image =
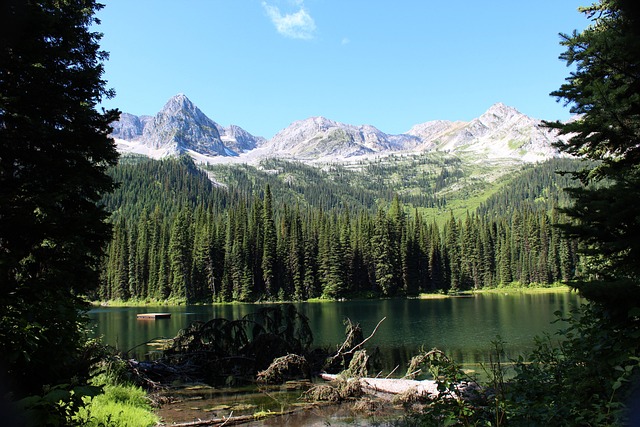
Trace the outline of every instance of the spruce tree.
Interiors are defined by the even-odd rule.
[[[376,216],[374,226],[374,232],[372,240],[372,252],[374,267],[376,284],[378,289],[383,295],[388,296],[395,294],[397,287],[396,287],[398,276],[396,275],[397,269],[394,267],[397,265],[394,255],[391,226],[387,215],[381,207]]]
[[[576,69],[553,95],[571,105],[571,112],[580,115],[577,120],[566,123],[555,122],[549,125],[568,137],[557,144],[565,152],[596,162],[587,163],[584,169],[572,174],[584,185],[570,190],[574,203],[566,212],[575,220],[564,226],[566,234],[581,241],[581,252],[587,256],[587,276],[577,286],[591,298],[600,300],[617,299],[618,292],[608,292],[607,287],[623,287],[640,296],[640,215],[637,202],[640,198],[640,74],[640,21],[634,1],[604,0],[582,9],[593,23],[581,32],[563,36],[562,45],[567,49],[560,57]],[[629,303],[629,297],[623,297],[623,301],[612,303]],[[603,287],[597,282],[602,280],[610,285]]]
[[[104,171],[118,159],[114,144],[109,137],[110,123],[119,116],[116,110],[98,112],[97,107],[104,98],[112,96],[102,79],[103,62],[108,56],[98,47],[101,35],[93,30],[97,20],[93,14],[103,6],[92,0],[42,0],[24,1],[10,0],[2,3],[0,13],[0,184],[0,304],[3,308],[0,319],[0,362],[12,390],[19,392],[39,391],[42,385],[68,381],[76,372],[82,337],[80,325],[86,320],[83,314],[85,306],[80,297],[96,288],[102,250],[110,236],[110,228],[105,222],[107,214],[97,203],[103,195],[113,189],[113,181]]]
[[[191,301],[193,298],[193,289],[191,281],[191,269],[192,263],[191,258],[193,250],[192,245],[191,229],[192,213],[188,208],[183,208],[174,221],[172,226],[171,231],[168,249],[168,254],[170,269],[170,297],[178,299]]]
[[[277,238],[272,203],[272,196],[270,187],[267,183],[264,194],[262,215],[263,213],[263,243],[262,266],[262,270],[265,289],[265,297],[268,299],[274,298],[277,294],[278,289],[276,281],[277,243]]]

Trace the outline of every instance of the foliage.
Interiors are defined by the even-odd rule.
[[[7,372],[10,390],[17,393],[39,393],[43,384],[55,384],[68,381],[75,372],[74,362],[80,351],[83,301],[79,297],[97,285],[97,273],[103,245],[109,237],[109,226],[105,223],[106,213],[97,203],[114,185],[104,171],[116,162],[117,153],[109,134],[109,123],[118,117],[118,111],[97,112],[96,108],[102,99],[113,94],[104,87],[102,61],[108,56],[99,49],[100,34],[90,30],[97,21],[92,15],[102,7],[93,0],[40,1],[13,1],[3,4],[0,40],[0,180],[0,304],[3,308],[0,320],[0,363]]]
[[[574,203],[564,211],[572,221],[563,225],[564,234],[579,241],[579,250],[584,256],[584,269],[574,284],[591,303],[572,315],[558,345],[548,339],[539,341],[530,363],[519,362],[506,409],[514,424],[536,425],[622,425],[628,422],[625,408],[638,378],[640,355],[639,285],[640,261],[640,224],[637,203],[640,173],[640,22],[636,3],[623,0],[602,0],[580,10],[593,22],[584,31],[563,36],[562,44],[568,49],[560,56],[576,69],[553,95],[565,100],[579,116],[574,122],[549,124],[568,137],[557,145],[566,152],[593,161],[572,175],[579,179],[583,186],[569,190]]]
[[[96,426],[146,426],[155,425],[158,420],[152,411],[149,397],[144,389],[135,384],[136,378],[129,369],[129,362],[122,359],[113,348],[102,346],[100,357],[91,366],[91,377],[88,383],[100,392],[82,397],[82,405],[68,415],[66,421],[67,425]]]
[[[83,399],[84,406],[75,413],[72,420],[79,425],[88,426],[126,426],[135,427],[154,426],[159,422],[158,417],[153,414],[145,391],[138,387],[131,385],[105,385],[102,393],[96,396]]]
[[[515,424],[538,425],[625,425],[627,416],[625,403],[629,401],[633,385],[637,380],[637,369],[640,363],[637,352],[637,338],[640,334],[640,326],[637,321],[631,323],[624,310],[614,314],[598,305],[593,304],[584,306],[572,314],[567,328],[559,332],[558,343],[554,342],[548,337],[538,339],[536,350],[529,356],[526,363],[522,358],[516,365],[516,374],[508,393],[508,411],[510,420]]]
[[[60,384],[50,387],[45,387],[42,395],[33,395],[23,398],[17,402],[17,407],[20,411],[26,426],[65,426],[74,424],[73,417],[76,412],[82,409],[85,398],[90,398],[100,393],[100,387],[81,385]]]
[[[494,419],[491,406],[487,404],[488,400],[486,390],[480,390],[475,380],[471,378],[463,372],[460,366],[450,359],[441,351],[437,349],[432,350],[413,357],[408,368],[406,377],[413,378],[420,372],[425,372],[429,374],[437,384],[437,395],[425,400],[420,412],[410,412],[399,424],[403,426],[411,426],[415,425],[424,426],[484,426],[502,425]],[[406,403],[412,403],[411,399]]]
[[[569,179],[553,179],[554,171],[560,168],[570,169],[575,164],[567,160],[558,160],[523,169],[522,178],[513,178],[514,187],[507,186],[485,201],[478,213],[468,213],[461,219],[446,211],[447,222],[428,222],[418,210],[411,211],[398,196],[374,211],[354,211],[338,206],[328,211],[296,204],[292,206],[274,199],[276,193],[269,183],[260,196],[240,196],[237,189],[207,189],[211,184],[188,159],[183,158],[159,162],[143,161],[138,171],[129,164],[118,166],[116,176],[130,176],[118,192],[128,210],[138,214],[114,216],[113,240],[109,246],[99,294],[94,298],[105,300],[179,299],[192,302],[227,301],[302,300],[323,297],[329,299],[404,295],[411,296],[424,292],[462,291],[504,285],[514,282],[543,285],[574,278],[578,267],[575,242],[562,237],[553,225],[565,219],[557,207],[566,201],[560,195],[560,187],[569,183]],[[162,194],[172,198],[171,181],[178,188],[185,188],[180,180],[197,178],[192,197],[184,196],[185,206],[167,209],[161,199],[138,198],[137,188],[147,179],[146,173],[162,176],[167,186]]]
[[[581,32],[563,36],[562,44],[567,49],[560,57],[574,67],[574,71],[553,95],[571,105],[571,112],[581,115],[575,120],[567,123],[554,123],[550,125],[569,137],[557,146],[566,152],[596,162],[587,165],[583,170],[572,173],[583,183],[582,187],[571,190],[574,203],[566,212],[577,221],[565,225],[567,235],[579,238],[582,244],[581,249],[589,258],[586,279],[608,280],[631,279],[637,281],[640,270],[640,224],[636,200],[640,186],[640,75],[640,22],[637,9],[632,2],[616,0],[603,0],[581,10],[593,23]]]

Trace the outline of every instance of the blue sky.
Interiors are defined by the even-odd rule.
[[[102,0],[106,7],[97,14],[103,23],[97,29],[105,34],[101,46],[111,54],[104,77],[118,95],[103,106],[138,115],[157,113],[171,96],[184,92],[207,116],[224,126],[236,124],[253,134],[269,138],[294,121],[317,115],[353,125],[371,124],[388,133],[404,133],[416,124],[438,119],[469,120],[478,116],[496,102],[503,102],[530,116],[548,120],[569,118],[569,111],[548,94],[560,86],[570,71],[558,57],[562,50],[558,33],[584,28],[588,21],[576,9],[587,0],[539,0],[532,3],[518,0],[384,0]]]

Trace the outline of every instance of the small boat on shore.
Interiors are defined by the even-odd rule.
[[[137,319],[149,319],[153,320],[158,319],[167,319],[171,317],[171,313],[140,313],[138,314],[137,315]]]

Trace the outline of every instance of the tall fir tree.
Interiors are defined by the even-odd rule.
[[[115,186],[105,171],[118,157],[113,140],[109,138],[110,124],[120,114],[114,110],[99,112],[97,108],[102,100],[113,95],[106,87],[102,75],[106,53],[100,50],[101,34],[95,31],[98,21],[93,14],[103,6],[92,0],[39,0],[27,1],[10,0],[2,3],[0,13],[0,160],[0,304],[3,308],[0,318],[0,363],[12,390],[17,393],[39,391],[42,385],[67,382],[77,373],[82,341],[82,324],[87,321],[82,312],[86,307],[81,297],[97,287],[103,249],[110,236],[110,228],[105,222],[107,214],[96,202]]]
[[[265,295],[268,300],[277,296],[278,288],[276,281],[277,255],[277,237],[274,218],[272,196],[270,187],[268,184],[265,189],[262,212],[263,216],[263,243],[262,266],[262,273],[265,289]]]

